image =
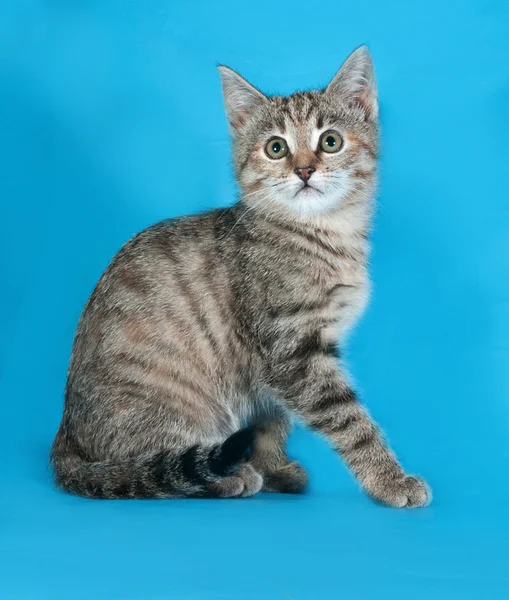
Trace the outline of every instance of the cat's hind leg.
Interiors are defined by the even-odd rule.
[[[254,443],[250,462],[263,477],[263,491],[269,492],[292,493],[301,493],[306,490],[308,483],[308,476],[306,471],[298,462],[289,460],[286,451],[287,439],[291,429],[292,423],[290,415],[282,409],[278,409],[275,413],[262,422],[257,428],[257,432]]]

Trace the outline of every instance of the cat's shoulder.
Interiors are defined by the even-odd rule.
[[[220,222],[226,217],[230,209],[216,209],[200,213],[173,217],[158,222],[142,230],[127,241],[119,254],[131,254],[140,252],[159,251],[168,251],[188,245],[197,247],[215,237],[215,232]]]

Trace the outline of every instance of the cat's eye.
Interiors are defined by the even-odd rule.
[[[288,154],[288,147],[286,142],[283,138],[277,137],[273,137],[267,142],[265,149],[266,154],[272,159],[280,159],[284,157]]]
[[[343,138],[337,131],[330,130],[323,133],[320,138],[319,145],[321,150],[327,153],[336,153],[342,148],[343,144]]]

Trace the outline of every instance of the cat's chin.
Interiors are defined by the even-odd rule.
[[[292,213],[302,216],[322,215],[330,212],[336,206],[336,202],[329,199],[321,193],[315,190],[314,192],[312,191],[301,192],[285,204],[289,209],[290,207]]]

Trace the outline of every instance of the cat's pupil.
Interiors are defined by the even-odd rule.
[[[272,151],[277,154],[278,153],[279,153],[281,149],[281,145],[279,142],[275,142],[272,147]]]
[[[336,145],[336,141],[333,136],[329,136],[326,138],[326,142],[327,146],[332,147],[333,147]]]

